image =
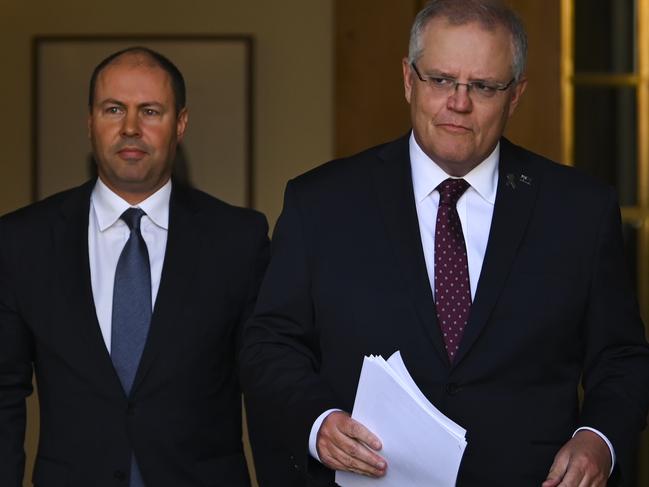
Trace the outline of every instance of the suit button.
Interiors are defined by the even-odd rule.
[[[134,416],[135,412],[135,404],[131,402],[129,402],[127,406],[127,410],[126,412],[128,416]]]
[[[113,475],[115,479],[121,482],[125,481],[126,479],[126,475],[124,471],[119,470],[115,470]]]
[[[457,394],[460,390],[460,386],[457,384],[452,382],[447,384],[445,388],[448,395],[453,395]]]

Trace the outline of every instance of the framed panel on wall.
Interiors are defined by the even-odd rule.
[[[250,36],[182,35],[134,36],[39,36],[33,40],[33,199],[38,200],[60,191],[80,184],[96,174],[87,128],[89,79],[95,66],[113,52],[132,46],[144,46],[159,52],[174,62],[183,74],[186,83],[189,124],[175,161],[175,174],[196,187],[230,203],[240,206],[252,206],[253,116],[253,41]]]

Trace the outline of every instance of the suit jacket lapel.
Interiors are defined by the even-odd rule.
[[[160,285],[154,308],[148,337],[133,385],[131,395],[135,392],[149,371],[160,349],[174,342],[174,334],[181,328],[180,323],[183,302],[187,303],[186,295],[191,287],[192,277],[199,261],[201,247],[200,232],[201,221],[197,218],[198,210],[188,191],[179,184],[174,183],[170,201],[169,230]]]
[[[96,313],[92,292],[88,247],[88,230],[90,203],[90,197],[95,181],[93,180],[70,192],[60,207],[60,219],[53,224],[53,234],[58,280],[61,284],[65,302],[61,308],[66,316],[57,323],[58,327],[72,327],[67,331],[61,329],[56,332],[64,334],[72,352],[70,356],[72,360],[79,358],[79,353],[84,367],[99,375],[97,384],[112,384],[121,391],[121,387],[102,336]],[[76,339],[81,341],[75,344]]]
[[[424,328],[440,358],[448,364],[448,359],[438,324],[424,257],[414,197],[409,155],[409,137],[406,136],[386,146],[379,154],[380,162],[373,167],[373,180],[388,237],[396,257],[398,279],[402,282],[405,292],[412,301],[418,315],[420,324]]]
[[[471,308],[470,315],[454,366],[462,360],[483,330],[497,301],[508,275],[515,256],[527,227],[541,181],[539,175],[533,172],[533,168],[525,166],[514,146],[505,139],[501,139],[501,148],[498,187],[489,237],[475,298]]]

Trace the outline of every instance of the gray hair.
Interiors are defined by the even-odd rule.
[[[527,53],[527,36],[524,25],[515,12],[498,0],[430,0],[417,15],[411,28],[408,59],[410,63],[414,63],[421,57],[423,50],[421,39],[424,31],[429,22],[436,18],[446,18],[451,25],[463,25],[473,22],[478,22],[488,30],[492,30],[498,26],[502,26],[511,33],[512,47],[512,69],[514,77],[517,83],[522,77],[525,69]]]

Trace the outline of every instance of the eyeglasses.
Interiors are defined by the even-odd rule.
[[[410,64],[420,80],[428,85],[436,93],[448,95],[457,91],[459,85],[465,86],[468,94],[474,93],[478,98],[487,99],[494,97],[499,92],[507,91],[516,79],[512,78],[508,83],[503,84],[481,81],[470,81],[466,83],[462,83],[454,78],[442,76],[429,76],[423,77],[420,73],[414,62]]]

